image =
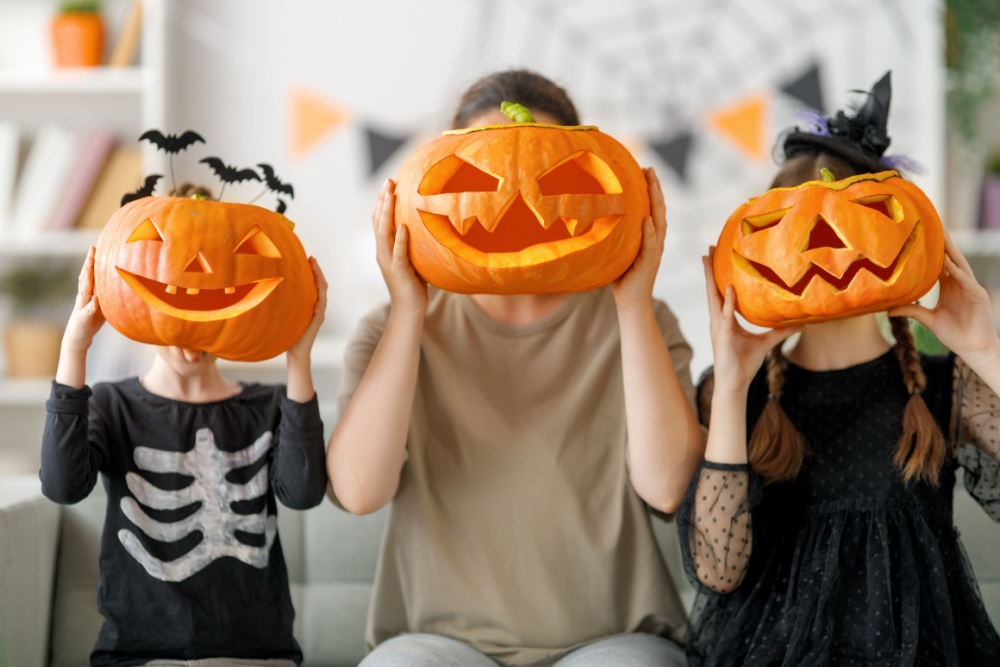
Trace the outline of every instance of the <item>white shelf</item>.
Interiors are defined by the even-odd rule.
[[[0,94],[134,94],[138,95],[145,92],[147,84],[147,73],[140,67],[127,67],[117,68],[97,67],[95,68],[83,68],[26,70],[0,69]]]
[[[69,229],[67,230],[58,230],[27,236],[21,236],[9,233],[0,235],[0,258],[40,256],[45,257],[79,257],[82,262],[90,246],[96,244],[100,229]]]

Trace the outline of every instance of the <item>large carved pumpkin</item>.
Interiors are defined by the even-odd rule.
[[[912,302],[926,293],[938,279],[945,252],[940,218],[924,192],[892,171],[828,181],[811,181],[792,188],[775,188],[739,207],[727,221],[716,246],[713,265],[716,284],[723,293],[727,285],[734,285],[738,310],[750,323],[771,327],[807,322],[817,322],[877,311]]]
[[[645,175],[626,148],[611,137],[590,126],[557,126],[526,121],[447,132],[417,150],[401,168],[396,188],[395,221],[410,229],[410,259],[418,274],[432,285],[455,292],[504,294],[573,292],[592,289],[612,282],[628,269],[637,255],[641,241],[643,219],[650,214]]]
[[[106,225],[98,239],[95,262],[95,291],[108,322],[121,333],[139,342],[205,351],[226,359],[253,361],[276,357],[296,342],[311,321],[316,297],[315,281],[305,253],[288,220],[280,214],[252,205],[177,197],[143,197],[120,208]]]

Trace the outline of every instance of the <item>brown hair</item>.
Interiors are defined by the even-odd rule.
[[[579,118],[575,107],[565,90],[545,77],[527,70],[508,70],[490,74],[473,83],[465,92],[460,100],[451,124],[452,129],[459,129],[467,127],[470,120],[481,112],[499,108],[502,101],[516,102],[536,113],[546,113],[554,117],[563,125],[580,125]]]
[[[943,435],[922,396],[927,383],[907,317],[890,317],[891,329],[896,342],[895,348],[906,387],[910,395],[903,415],[903,433],[897,444],[894,462],[904,481],[924,481],[936,486],[939,482],[939,473],[947,454],[947,446]],[[767,362],[768,401],[750,437],[748,455],[751,466],[763,479],[765,484],[790,480],[797,477],[806,455],[806,443],[780,404],[783,385],[785,360],[779,344],[768,353]],[[820,168],[826,167],[839,179],[861,172],[842,159],[823,153],[815,155],[798,155],[788,160],[775,176],[772,187],[787,187],[820,178]]]

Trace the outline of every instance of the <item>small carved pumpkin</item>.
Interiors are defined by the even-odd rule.
[[[713,265],[716,284],[723,294],[727,285],[734,286],[738,311],[751,323],[769,327],[829,320],[878,311],[915,301],[933,286],[943,266],[944,246],[941,219],[924,193],[892,170],[875,174],[864,174],[837,181],[810,181],[795,187],[775,188],[739,207],[728,219],[716,246]]]
[[[307,257],[285,216],[253,205],[176,197],[143,197],[120,208],[110,219],[98,239],[95,262],[95,289],[101,309],[110,324],[122,334],[139,342],[205,351],[226,359],[254,362],[282,354],[300,337],[310,323],[316,298],[315,282]]]
[[[645,175],[626,148],[592,126],[560,126],[525,121],[446,132],[416,151],[401,168],[396,188],[395,220],[410,230],[410,259],[418,275],[433,285],[453,292],[506,294],[571,292],[593,289],[614,281],[631,266],[640,248],[643,219],[650,214]]]

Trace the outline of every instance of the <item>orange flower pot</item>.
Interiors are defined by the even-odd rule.
[[[102,65],[104,50],[104,28],[100,13],[94,12],[63,12],[54,17],[51,24],[51,33],[56,67],[88,67]]]

